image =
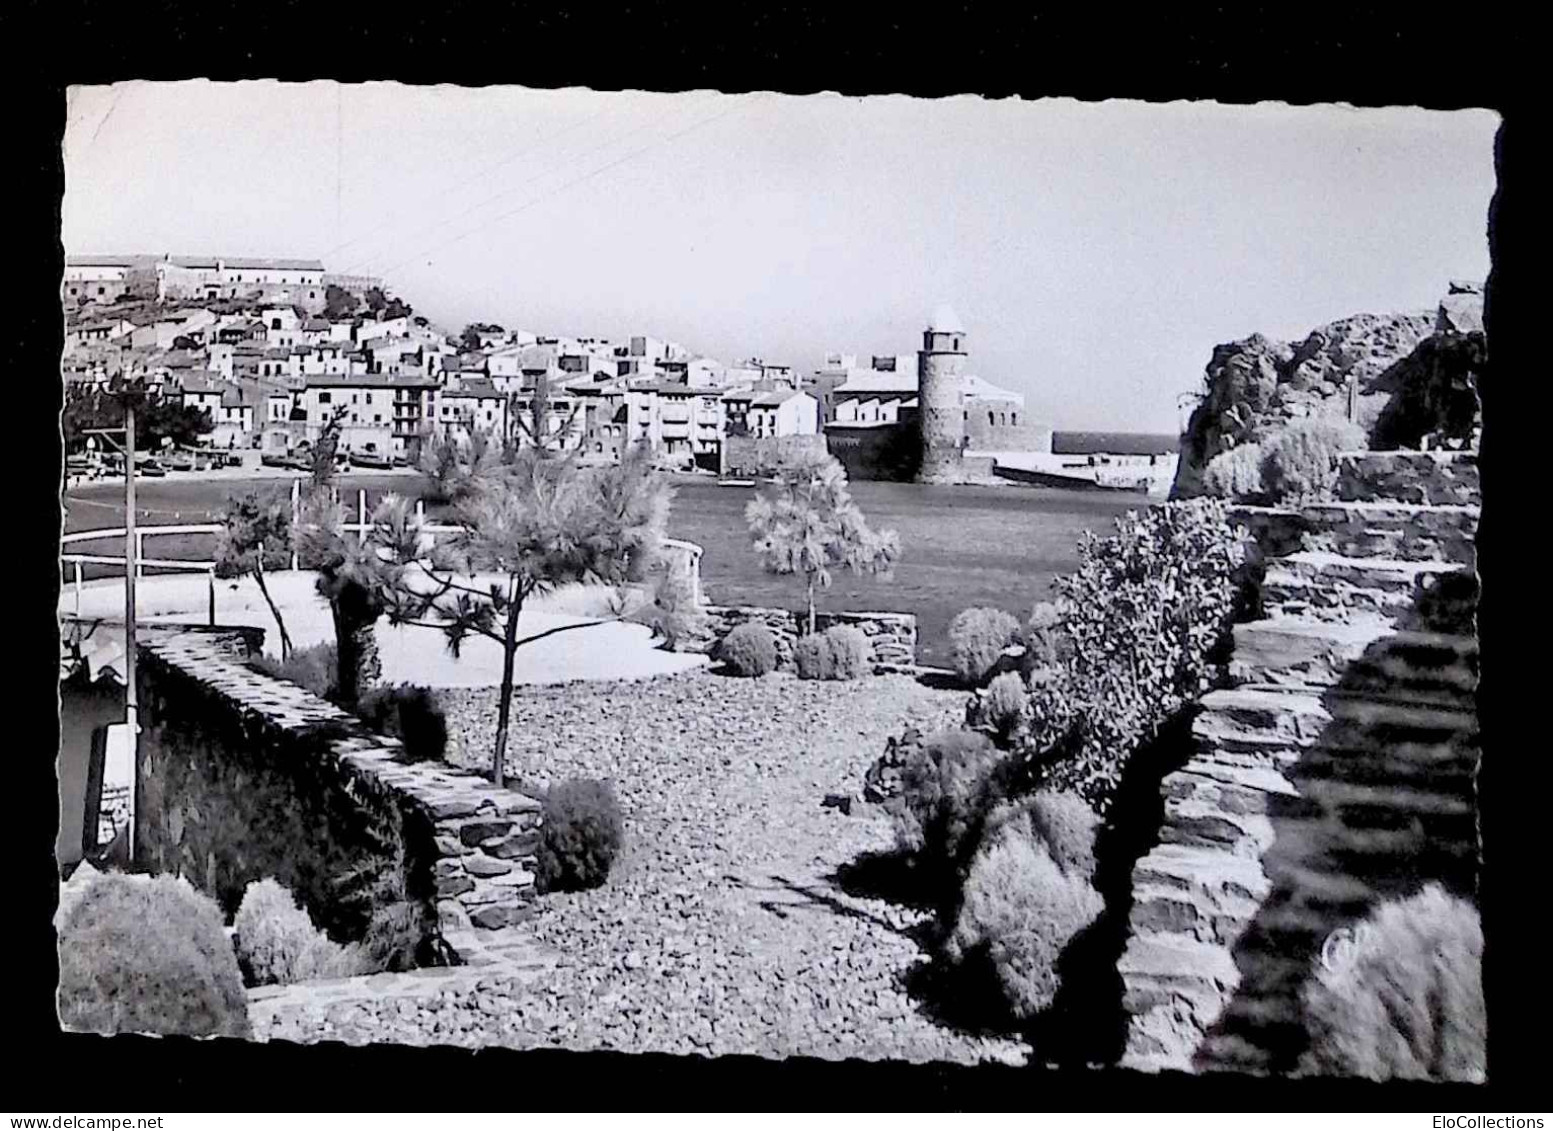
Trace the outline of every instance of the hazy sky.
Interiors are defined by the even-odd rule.
[[[69,101],[62,239],[67,252],[267,255],[321,258],[329,270],[376,273],[419,311],[453,331],[472,319],[559,334],[657,334],[729,362],[753,355],[813,370],[830,350],[861,354],[914,352],[927,316],[940,302],[954,306],[970,333],[971,371],[1025,393],[1030,411],[1061,428],[1175,429],[1177,393],[1197,388],[1213,346],[1257,331],[1291,338],[1348,313],[1432,308],[1451,278],[1485,278],[1495,114],[1406,110],[882,97],[623,93],[205,81],[76,88]]]

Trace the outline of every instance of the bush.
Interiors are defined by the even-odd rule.
[[[431,690],[422,686],[405,684],[397,686],[373,688],[358,699],[357,714],[377,733],[399,738],[404,748],[404,761],[411,762],[441,761],[445,754],[448,734],[445,715]]]
[[[910,752],[900,771],[901,791],[889,804],[899,846],[950,876],[958,872],[979,838],[983,820],[1002,796],[1002,783],[997,772],[1003,756],[983,734],[961,730],[946,730],[929,736]]]
[[[604,882],[623,841],[623,821],[615,793],[610,783],[587,779],[575,779],[558,784],[548,791],[543,807],[536,867],[537,884],[540,890],[580,890],[599,886]]]
[[[107,1034],[125,1032],[171,1035],[248,1037],[251,1033],[242,978],[216,902],[171,875],[146,878],[111,873],[92,881],[65,918],[60,930],[58,1002],[60,1020],[66,1028]]]
[[[1343,418],[1315,417],[1295,420],[1264,442],[1261,475],[1268,497],[1274,502],[1312,500],[1330,497],[1337,480],[1337,457],[1339,453],[1365,448],[1367,435],[1358,425]]]
[[[872,646],[866,634],[859,628],[849,625],[835,625],[820,634],[825,643],[830,656],[831,673],[825,678],[847,681],[862,678],[872,672]]]
[[[250,660],[250,665],[270,676],[295,683],[323,699],[334,701],[337,697],[338,652],[335,644],[326,642],[304,648],[294,649],[284,661],[267,655],[257,655]]]
[[[1044,681],[1052,676],[1062,665],[1070,648],[1058,608],[1053,602],[1039,602],[1033,607],[1031,615],[1021,631],[1021,641],[1025,650],[1020,669],[1027,683]]]
[[[958,614],[950,624],[949,633],[952,645],[952,665],[955,671],[969,686],[980,686],[993,673],[1005,650],[1019,639],[1020,627],[1018,620],[1004,610],[987,607],[973,607]]]
[[[776,669],[778,656],[775,639],[771,631],[762,624],[746,623],[735,626],[722,640],[719,647],[719,657],[733,674],[745,677],[760,677]]]
[[[290,892],[273,879],[267,878],[249,884],[234,919],[235,936],[233,940],[241,970],[249,985],[286,984],[321,978],[347,977],[363,971],[365,964],[358,947],[338,945],[314,925],[306,910],[300,907]]]
[[[1068,791],[1040,790],[1031,795],[1001,808],[988,822],[988,828],[1003,829],[1012,824],[1022,824],[1045,848],[1055,863],[1068,875],[1092,882],[1095,872],[1095,844],[1101,818],[1078,794]]]
[[[1117,523],[1117,534],[1104,540],[1087,531],[1080,538],[1081,568],[1057,581],[1064,639],[1064,659],[1056,677],[1034,685],[1028,702],[1029,720],[1019,744],[1021,757],[1054,787],[1074,789],[1104,814],[1131,753],[1155,736],[1168,720],[1212,686],[1238,595],[1238,572],[1244,560],[1243,534],[1228,521],[1223,501],[1196,499],[1154,506],[1144,513],[1131,512]]]
[[[1025,717],[1027,696],[1027,689],[1023,678],[1015,672],[1005,672],[994,677],[984,693],[981,705],[981,715],[986,725],[994,731],[998,741],[1005,742],[1017,732]]]
[[[815,633],[800,637],[794,646],[794,664],[799,678],[806,680],[820,680],[832,678],[833,655],[823,635]]]
[[[1378,1080],[1400,1079],[1481,1082],[1485,1074],[1486,1017],[1482,983],[1483,936],[1477,908],[1432,884],[1410,899],[1382,904],[1327,961],[1320,963],[1304,989],[1304,1006],[1312,1043],[1301,1064],[1303,1071],[1365,1077]]]
[[[704,632],[707,617],[697,599],[692,579],[687,569],[666,561],[653,571],[654,577],[649,591],[649,599],[625,617],[628,621],[645,625],[661,639],[663,649],[676,652],[683,643],[695,639]]]
[[[801,679],[851,680],[860,678],[872,671],[872,647],[865,633],[852,625],[836,625],[822,632],[801,637],[794,647],[794,662]]]
[[[977,852],[969,870],[959,913],[945,951],[954,963],[979,955],[990,963],[1012,1015],[1027,1020],[1051,1005],[1059,988],[1058,959],[1073,937],[1097,918],[1103,909],[1102,898],[1085,880],[1062,869],[1026,824],[1015,820],[990,835]]]
[[[1203,472],[1203,490],[1207,495],[1230,501],[1252,502],[1261,498],[1264,494],[1262,475],[1263,451],[1261,445],[1254,443],[1245,443],[1221,452],[1210,460]]]

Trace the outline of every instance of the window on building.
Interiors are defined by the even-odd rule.
[[[105,293],[105,288],[100,286],[97,289],[97,295],[102,297]]]
[[[374,423],[382,423],[382,418],[381,414],[374,414],[373,419]]]
[[[969,414],[968,410],[963,410],[963,420],[967,422],[969,418]]]
[[[1017,412],[1010,413],[1010,421],[1012,425],[1017,425],[1018,422],[1017,417]]]
[[[1007,413],[999,413],[999,424],[1007,424]]]
[[[318,403],[321,404],[327,404],[331,403],[331,393],[327,392],[320,392],[317,397]]]
[[[989,426],[993,426],[995,424],[994,413],[990,411],[987,413],[988,418],[988,422]]]

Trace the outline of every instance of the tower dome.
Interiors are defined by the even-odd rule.
[[[940,304],[933,313],[928,325],[929,330],[941,333],[965,333],[965,328],[958,316],[948,304]]]

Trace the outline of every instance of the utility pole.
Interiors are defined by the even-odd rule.
[[[130,760],[127,830],[128,863],[132,866],[135,858],[135,835],[138,805],[139,763],[138,750],[138,699],[136,681],[136,576],[137,569],[135,484],[136,478],[135,402],[137,398],[134,391],[126,389],[123,395],[125,414],[126,483],[125,494],[126,516],[125,533],[125,650],[126,712]]]

